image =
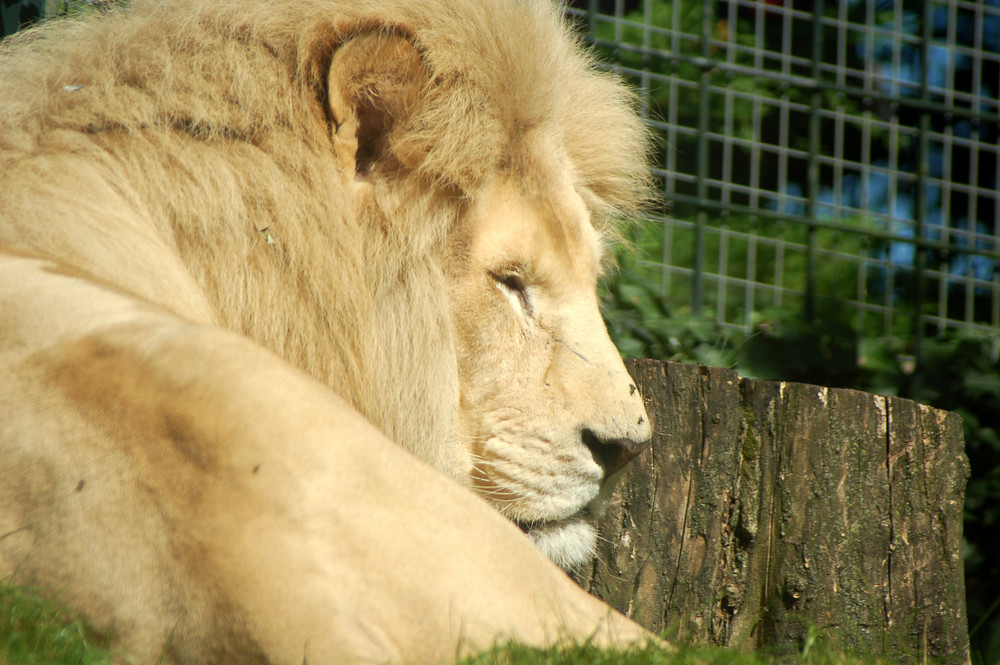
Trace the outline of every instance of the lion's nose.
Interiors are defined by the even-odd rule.
[[[602,438],[589,429],[585,429],[582,433],[583,442],[591,451],[595,459],[605,469],[605,477],[610,476],[619,470],[645,450],[650,444],[649,440],[638,442],[626,438],[606,439]]]

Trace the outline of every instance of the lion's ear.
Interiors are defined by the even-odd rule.
[[[402,125],[415,107],[428,76],[424,61],[410,39],[395,33],[387,33],[383,31],[358,34],[342,43],[333,54],[328,75],[328,97],[329,111],[335,126],[334,140],[338,158],[346,169],[352,169],[357,178],[365,178],[388,160],[400,161],[389,150],[392,133]]]

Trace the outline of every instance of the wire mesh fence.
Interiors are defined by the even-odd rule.
[[[839,0],[574,0],[568,10],[593,41],[638,88],[644,115],[660,143],[656,175],[671,209],[653,219],[638,242],[642,269],[675,308],[710,316],[720,325],[748,332],[792,317],[845,319],[858,337],[891,336],[905,339],[919,357],[922,336],[954,329],[989,339],[995,359],[1000,350],[1000,146],[1000,0]],[[59,13],[62,0],[20,2],[40,14]],[[4,2],[4,26],[17,27],[14,9]]]
[[[659,284],[672,306],[713,317],[720,325],[748,331],[794,316],[814,321],[833,316],[847,321],[859,337],[900,336],[919,357],[922,336],[956,330],[989,339],[995,356],[1000,349],[1000,171],[997,167],[1000,120],[1000,0],[792,2],[788,0],[581,0],[568,9],[593,41],[638,88],[643,112],[659,142],[657,177],[670,208],[649,225],[638,241],[644,273]]]

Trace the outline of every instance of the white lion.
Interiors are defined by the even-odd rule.
[[[623,644],[646,639],[645,632],[582,591],[538,551],[568,569],[593,555],[595,526],[619,468],[644,448],[651,432],[641,401],[599,319],[595,285],[616,218],[635,211],[647,195],[646,139],[624,87],[592,66],[564,25],[558,6],[508,0],[167,0],[45,25],[0,45],[0,577],[38,586],[114,636],[127,659],[184,662],[442,662],[505,638],[544,645],[565,637]]]

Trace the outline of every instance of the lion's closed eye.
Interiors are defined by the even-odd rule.
[[[490,276],[496,285],[497,289],[507,297],[515,308],[520,311],[527,317],[533,317],[534,312],[531,294],[531,289],[522,274],[514,269],[509,268],[489,272]]]

